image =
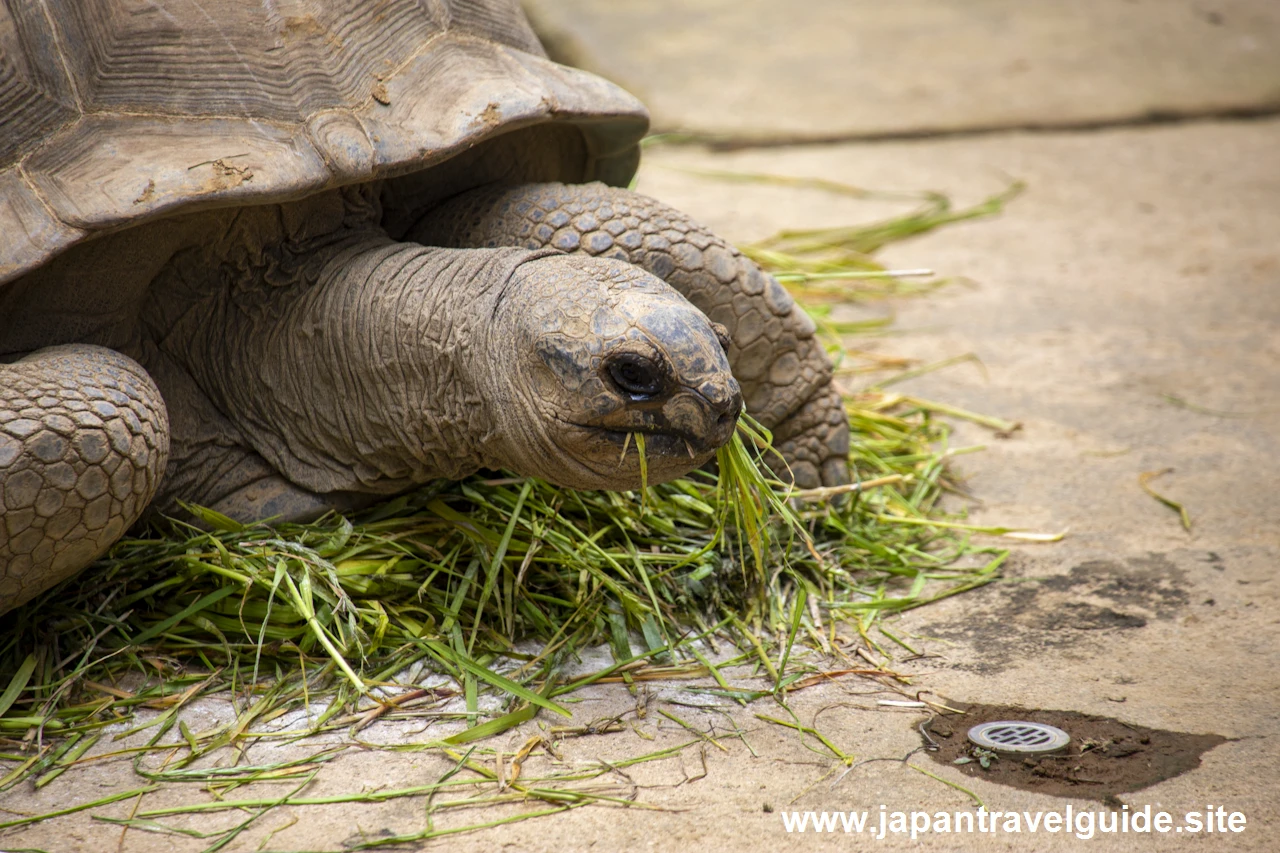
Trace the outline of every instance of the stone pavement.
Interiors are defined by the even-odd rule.
[[[961,701],[1079,710],[1139,724],[1236,738],[1210,753],[1198,770],[1121,800],[1170,808],[1215,798],[1249,814],[1249,835],[1194,845],[1165,837],[1144,842],[1172,849],[1273,849],[1280,787],[1265,780],[1280,756],[1279,676],[1280,461],[1280,256],[1274,236],[1280,228],[1280,121],[1273,120],[1052,134],[1010,133],[963,139],[821,146],[716,154],[694,149],[658,148],[648,158],[639,189],[660,196],[741,241],[784,227],[821,227],[856,221],[863,203],[812,191],[714,182],[675,169],[695,167],[827,177],[864,187],[942,190],[970,203],[1002,188],[1010,175],[1026,181],[1029,189],[997,219],[968,222],[892,248],[886,258],[900,267],[930,266],[973,282],[852,314],[894,312],[898,333],[875,342],[875,350],[930,362],[973,352],[984,368],[964,364],[902,384],[901,390],[1022,422],[1022,429],[1006,440],[960,424],[954,444],[985,443],[987,451],[956,460],[978,505],[970,517],[976,523],[1070,532],[1062,543],[1017,548],[1007,573],[1014,581],[919,610],[898,623],[906,630],[946,641],[930,648],[946,660],[921,683]],[[829,809],[934,807],[936,795],[920,783],[895,790],[864,778],[838,791],[801,799]],[[1050,808],[1053,801],[990,785],[973,786],[992,808]],[[1188,507],[1194,526],[1185,532],[1174,513],[1140,491],[1141,473],[1173,468],[1152,485]],[[1064,849],[1081,842],[1045,836],[988,842],[1012,850]],[[899,721],[860,719],[877,732],[897,725],[904,753],[912,740]],[[1131,838],[1089,842],[1107,849],[1146,849]],[[868,741],[850,720],[851,742]]]
[[[787,228],[865,222],[892,208],[811,190],[718,182],[680,170],[693,167],[824,177],[882,190],[942,190],[969,204],[1021,178],[1028,190],[999,217],[956,225],[890,249],[889,262],[971,280],[931,295],[844,309],[853,317],[893,313],[897,331],[867,345],[925,363],[973,352],[980,360],[914,379],[901,389],[1023,423],[1007,440],[960,423],[954,443],[988,445],[956,462],[975,501],[974,522],[1070,532],[1061,543],[1017,546],[1005,582],[910,613],[895,623],[935,655],[913,665],[920,686],[960,701],[1082,711],[1142,725],[1229,737],[1188,773],[1120,800],[1181,813],[1210,803],[1247,814],[1247,830],[1239,835],[1077,838],[1061,834],[857,838],[784,832],[783,809],[870,810],[968,810],[967,795],[892,761],[861,764],[832,786],[831,763],[792,732],[755,721],[768,703],[736,712],[755,754],[740,742],[625,771],[652,810],[591,808],[439,841],[450,850],[682,850],[875,849],[982,850],[1275,850],[1280,844],[1280,580],[1280,116],[1280,13],[1274,0],[1017,2],[1006,0],[805,3],[537,0],[533,11],[561,55],[622,81],[651,102],[657,126],[735,141],[845,140],[725,151],[665,144],[647,151],[638,186],[742,243]],[[852,680],[797,693],[795,713],[862,759],[901,757],[919,745],[915,714],[877,708],[871,685]],[[308,809],[270,841],[269,849],[339,849],[343,841],[421,827],[421,802]],[[329,764],[312,794],[422,784],[440,777],[444,763],[412,754],[354,753]],[[115,850],[120,831],[82,817],[28,828],[0,843],[51,850]],[[1091,805],[999,786],[917,758],[914,763],[974,792],[994,811],[1081,808]],[[636,737],[565,740],[565,761],[591,763],[636,753]],[[629,709],[636,702],[620,686],[601,686],[575,708],[581,722]],[[202,850],[207,841],[131,831],[122,850]],[[1138,486],[1141,473],[1168,470],[1153,486],[1187,505],[1192,531]],[[84,774],[80,791],[106,794],[121,782],[106,767]],[[646,750],[683,742],[686,731],[654,724]],[[282,812],[229,848],[251,850],[287,817]],[[203,797],[193,791],[152,795],[147,806]],[[537,729],[536,721],[503,738],[510,751]],[[49,803],[12,797],[7,808],[37,810]],[[719,718],[681,708],[702,727]],[[1138,127],[1154,114],[1184,119]],[[388,726],[378,738],[411,737]]]
[[[641,96],[652,112],[655,129],[758,142],[920,135],[1022,127],[1065,128],[1184,115],[1266,112],[1280,107],[1280,4],[1265,0],[810,0],[800,4],[754,0],[533,0],[525,4],[554,56],[611,78]]]

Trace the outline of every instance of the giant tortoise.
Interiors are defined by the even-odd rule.
[[[0,5],[0,609],[8,610],[89,564],[146,511],[173,512],[192,501],[238,519],[302,519],[481,469],[506,468],[575,489],[634,489],[641,475],[630,433],[645,434],[650,482],[668,480],[706,463],[731,435],[742,406],[770,428],[796,482],[804,487],[847,481],[848,423],[812,323],[778,284],[723,240],[660,202],[627,191],[648,119],[640,102],[605,80],[550,61],[514,0],[201,0],[46,0]]]

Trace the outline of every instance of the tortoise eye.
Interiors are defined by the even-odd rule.
[[[633,397],[648,398],[661,392],[666,384],[666,378],[660,367],[652,360],[642,355],[634,353],[621,353],[609,359],[607,367],[610,376],[619,389]]]

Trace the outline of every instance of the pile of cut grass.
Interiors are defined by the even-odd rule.
[[[948,486],[946,416],[972,417],[997,428],[1010,425],[872,386],[847,399],[854,438],[850,462],[861,481],[848,488],[792,493],[760,474],[759,454],[768,452],[768,434],[747,423],[719,456],[719,477],[701,472],[636,493],[575,492],[517,476],[438,483],[349,518],[333,515],[308,525],[244,526],[199,509],[205,529],[170,521],[119,542],[95,567],[4,618],[0,655],[0,792],[29,779],[43,787],[83,757],[110,727],[131,722],[139,708],[157,712],[116,737],[153,728],[150,749],[177,723],[190,751],[170,772],[219,747],[256,737],[292,737],[409,716],[450,703],[468,727],[438,742],[448,748],[507,730],[542,711],[569,714],[558,698],[602,679],[631,681],[695,674],[713,677],[723,695],[740,700],[784,692],[812,671],[797,645],[839,654],[845,630],[884,657],[876,636],[911,649],[876,620],[990,582],[1007,552],[970,542],[976,529],[940,516],[936,502]],[[963,218],[998,211],[1006,195],[958,212],[941,196],[930,196],[928,210],[866,228],[784,235],[745,251],[791,284],[883,273],[869,254],[887,242]],[[184,705],[219,692],[236,700],[235,720],[194,733],[177,718]],[[602,644],[611,651],[614,663],[588,675],[569,674],[581,650]],[[746,693],[729,685],[719,670],[734,663],[766,677],[768,688]],[[266,729],[292,710],[304,721],[283,731]],[[837,359],[840,329],[827,325]],[[899,279],[885,276],[880,293]]]

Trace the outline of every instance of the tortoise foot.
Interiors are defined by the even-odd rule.
[[[771,455],[765,459],[779,478],[800,488],[845,485],[851,481],[848,464],[849,446],[849,432],[847,416],[841,396],[833,384],[827,383],[796,411],[773,429],[775,447],[783,458]]]
[[[277,475],[270,475],[248,484],[214,502],[209,508],[242,523],[253,523],[263,521],[306,523],[316,519],[331,511],[345,513],[365,508],[387,496],[349,492],[315,493],[302,488]]]
[[[106,348],[79,344],[44,348],[12,364],[0,364],[0,568],[0,612],[10,610],[84,568],[103,553],[138,519],[155,493],[166,465],[169,447],[169,428],[165,402],[146,371],[135,361]]]

